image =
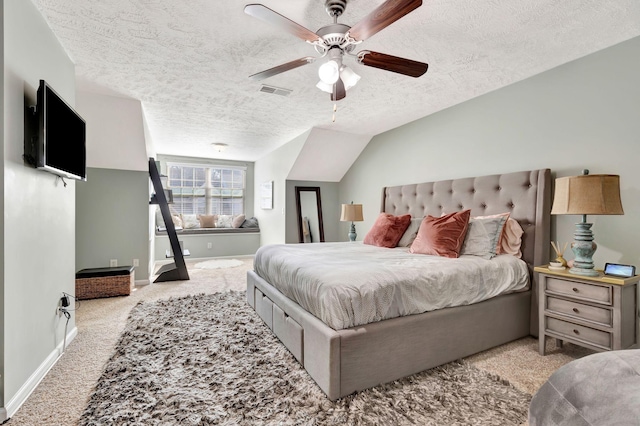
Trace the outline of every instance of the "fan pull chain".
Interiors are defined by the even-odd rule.
[[[337,109],[337,104],[334,104],[333,110],[332,121],[333,122],[335,122]]]

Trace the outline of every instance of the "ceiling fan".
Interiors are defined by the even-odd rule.
[[[249,4],[245,6],[244,13],[277,26],[311,44],[321,56],[317,57],[306,56],[249,76],[255,80],[262,80],[316,61],[325,57],[330,59],[320,66],[318,88],[331,94],[331,100],[336,101],[344,98],[347,90],[355,85],[360,77],[343,63],[343,57],[348,56],[356,57],[357,63],[413,77],[420,77],[428,70],[428,64],[377,52],[363,50],[355,54],[353,53],[354,47],[422,5],[422,0],[387,0],[353,27],[337,22],[337,18],[342,15],[347,5],[347,0],[325,0],[325,9],[334,22],[321,28],[315,33],[295,22],[261,4]]]

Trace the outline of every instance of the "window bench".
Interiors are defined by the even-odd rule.
[[[177,236],[184,249],[188,249],[192,258],[200,258],[247,255],[254,255],[260,245],[260,228],[195,228],[193,229],[184,229],[176,231]],[[157,261],[166,260],[166,253],[170,248],[170,243],[166,231],[156,231],[154,258]]]

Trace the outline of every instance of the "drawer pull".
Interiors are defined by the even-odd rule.
[[[573,308],[573,312],[575,313],[579,313],[579,309],[575,308]]]
[[[579,331],[576,329],[573,330],[574,334],[579,335]]]
[[[578,289],[574,287],[572,290],[573,290],[573,292],[577,293],[580,291]]]

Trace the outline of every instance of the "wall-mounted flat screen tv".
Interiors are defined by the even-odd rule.
[[[35,153],[36,167],[50,172],[60,176],[80,180],[86,180],[86,124],[82,117],[57,94],[44,80],[40,80],[40,84],[37,93],[37,102],[36,113],[38,122],[37,139],[37,148]]]

